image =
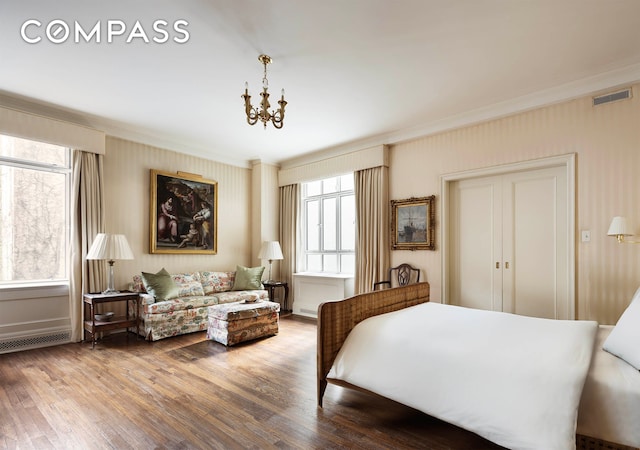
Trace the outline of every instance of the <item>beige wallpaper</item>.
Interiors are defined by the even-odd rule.
[[[614,215],[627,215],[636,233],[640,231],[640,85],[634,85],[633,99],[592,107],[590,97],[583,98],[391,146],[390,163],[390,199],[401,199],[435,194],[440,201],[440,175],[569,153],[577,154],[576,280],[577,316],[581,319],[592,319],[604,323],[615,323],[640,284],[640,245],[620,245],[605,234]],[[441,254],[439,248],[435,251],[392,251],[392,263],[410,262],[420,267],[431,285],[431,297],[439,302],[441,291]],[[581,230],[591,230],[591,242],[580,243]]]
[[[614,324],[640,283],[640,245],[619,245],[605,234],[613,215],[626,215],[640,234],[640,101],[636,84],[632,100],[592,107],[588,97],[390,146],[390,195],[393,200],[435,194],[440,200],[440,175],[551,156],[572,153],[577,154],[576,280],[577,316]],[[124,288],[132,275],[140,271],[156,271],[163,267],[170,271],[209,269],[219,270],[234,269],[236,264],[255,265],[260,263],[254,254],[261,241],[270,238],[270,226],[251,222],[257,220],[271,222],[272,197],[259,194],[265,184],[277,183],[274,168],[263,169],[256,181],[250,170],[202,159],[108,136],[105,161],[107,232],[126,233],[136,256],[135,261],[117,261],[116,266],[116,287]],[[219,183],[218,255],[152,255],[148,253],[149,172],[151,168],[200,174]],[[435,251],[392,251],[392,263],[409,262],[423,269],[423,275],[431,284],[432,299],[439,301],[441,293],[441,255],[439,248]],[[580,230],[591,230],[591,242],[579,243]]]
[[[105,206],[107,213],[106,232],[126,234],[135,257],[133,261],[116,261],[115,266],[115,284],[118,289],[126,288],[133,275],[142,271],[156,272],[164,267],[170,272],[205,270],[235,270],[236,265],[258,265],[259,261],[251,255],[250,217],[251,199],[251,170],[207,160],[108,136],[106,145],[105,166]],[[173,172],[180,171],[202,175],[206,179],[218,181],[218,255],[149,254],[149,226],[150,168]]]

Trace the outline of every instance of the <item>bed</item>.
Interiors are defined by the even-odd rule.
[[[371,392],[389,398],[466,429],[508,448],[613,448],[626,449],[640,446],[640,373],[624,361],[602,350],[602,344],[612,329],[589,321],[556,321],[429,303],[429,283],[418,284],[360,295],[341,301],[323,303],[318,310],[317,394],[319,407],[328,383]]]

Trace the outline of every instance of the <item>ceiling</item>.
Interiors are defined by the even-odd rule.
[[[640,80],[640,1],[632,0],[113,0],[0,0],[0,101],[46,112],[54,108],[57,115],[101,129],[112,135],[238,165],[248,165],[252,159],[289,165],[314,155],[349,151],[385,143],[392,143],[457,126],[621,86]],[[273,101],[284,87],[287,104],[283,129],[247,125],[241,95],[247,80],[254,105],[258,97],[263,68],[256,58],[264,52],[274,59],[267,72]],[[53,44],[46,35],[47,25],[56,18],[69,25],[71,35],[64,43]],[[74,21],[87,33],[100,21],[101,42],[73,42]],[[107,40],[108,20],[123,20],[126,33]],[[169,38],[164,44],[151,41],[164,37],[152,28],[155,20],[166,19]],[[188,40],[181,44],[173,40],[185,37],[171,28],[178,19],[187,21]],[[42,23],[25,28],[28,39],[42,37],[39,43],[28,44],[19,31],[29,18]],[[142,29],[126,43],[138,20]]]

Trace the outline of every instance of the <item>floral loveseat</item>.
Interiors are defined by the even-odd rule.
[[[205,271],[189,273],[169,274],[164,269],[156,274],[134,275],[130,290],[141,293],[139,309],[140,321],[140,332],[148,340],[154,341],[168,337],[199,331],[207,330],[208,322],[208,307],[212,305],[258,299],[268,300],[268,292],[263,289],[239,289],[235,282],[237,271],[221,272]],[[152,275],[156,277],[163,274],[171,278],[177,289],[171,289],[171,295],[159,295],[167,293],[161,292],[154,292],[145,278]],[[263,272],[260,271],[256,287],[262,288],[260,281]],[[238,270],[247,269],[239,266]]]

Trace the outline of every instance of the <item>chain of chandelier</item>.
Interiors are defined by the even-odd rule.
[[[264,73],[262,81],[262,91],[260,95],[262,98],[258,107],[251,106],[251,97],[248,93],[248,82],[245,82],[245,91],[242,97],[245,103],[245,111],[248,124],[254,125],[260,120],[266,129],[268,121],[272,123],[274,127],[278,129],[282,128],[283,124],[286,102],[284,98],[284,88],[281,92],[281,98],[278,102],[279,108],[272,111],[269,110],[271,106],[269,100],[267,72],[267,65],[271,63],[272,59],[267,55],[262,54],[257,58],[264,65]]]

